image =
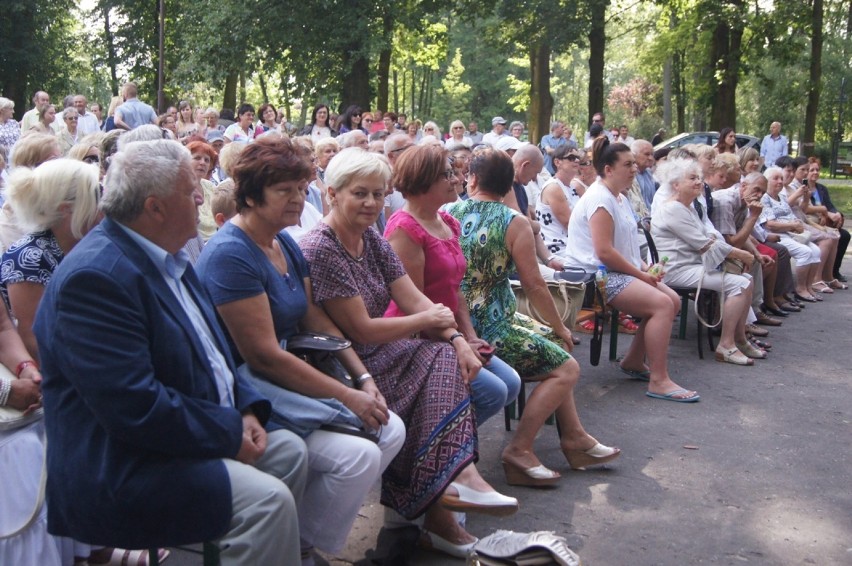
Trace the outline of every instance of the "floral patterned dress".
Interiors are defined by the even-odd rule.
[[[467,260],[467,269],[461,287],[467,302],[474,328],[479,336],[493,345],[497,355],[516,370],[523,379],[548,373],[568,360],[570,356],[554,342],[556,338],[550,328],[516,312],[516,303],[508,276],[516,269],[506,244],[506,235],[510,222],[520,213],[498,202],[487,202],[470,199],[455,204],[449,212],[461,223],[460,244]]]
[[[416,518],[438,499],[448,485],[462,469],[478,458],[477,437],[469,390],[461,377],[455,350],[447,343],[416,339],[403,339],[383,344],[372,343],[369,336],[346,336],[352,341],[354,349],[374,378],[390,409],[400,416],[406,427],[406,442],[383,475],[381,501],[408,519]],[[364,253],[359,259],[352,258],[339,243],[329,225],[320,224],[298,242],[309,262],[314,301],[320,305],[331,299],[360,296],[371,318],[382,318],[391,300],[389,289],[392,282],[405,275],[401,262],[387,241],[371,228],[364,233]]]

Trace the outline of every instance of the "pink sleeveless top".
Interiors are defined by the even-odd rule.
[[[425,257],[423,280],[424,284],[424,293],[433,303],[441,303],[456,312],[458,308],[458,293],[466,268],[466,260],[459,243],[460,229],[459,223],[452,215],[440,210],[439,215],[450,228],[453,236],[444,240],[434,237],[427,231],[406,211],[400,209],[389,218],[385,230],[386,239],[397,229],[403,229],[409,237],[423,248]],[[405,316],[395,303],[391,302],[384,316]]]

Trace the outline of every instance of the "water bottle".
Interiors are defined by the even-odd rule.
[[[608,277],[608,273],[606,267],[603,265],[599,265],[597,271],[595,275],[595,284],[600,293],[600,296],[602,301],[601,308],[605,308],[607,300],[606,286]]]
[[[659,261],[649,268],[648,273],[653,276],[656,277],[664,273],[664,269],[666,264],[669,260],[668,256],[663,256]]]

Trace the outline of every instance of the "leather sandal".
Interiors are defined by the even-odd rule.
[[[754,361],[743,353],[736,347],[729,349],[725,349],[720,346],[715,349],[715,358],[717,361],[729,363],[737,365],[750,366],[754,365]]]

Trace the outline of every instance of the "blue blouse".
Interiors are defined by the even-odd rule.
[[[275,237],[287,261],[288,273],[282,275],[251,238],[231,222],[224,225],[206,244],[195,267],[201,281],[210,294],[213,302],[216,306],[264,294],[268,297],[276,337],[279,342],[288,338],[299,331],[298,324],[307,312],[307,300],[303,280],[309,273],[307,262],[295,241],[287,233],[280,233]],[[230,335],[228,339],[233,355],[240,365],[243,361]]]

